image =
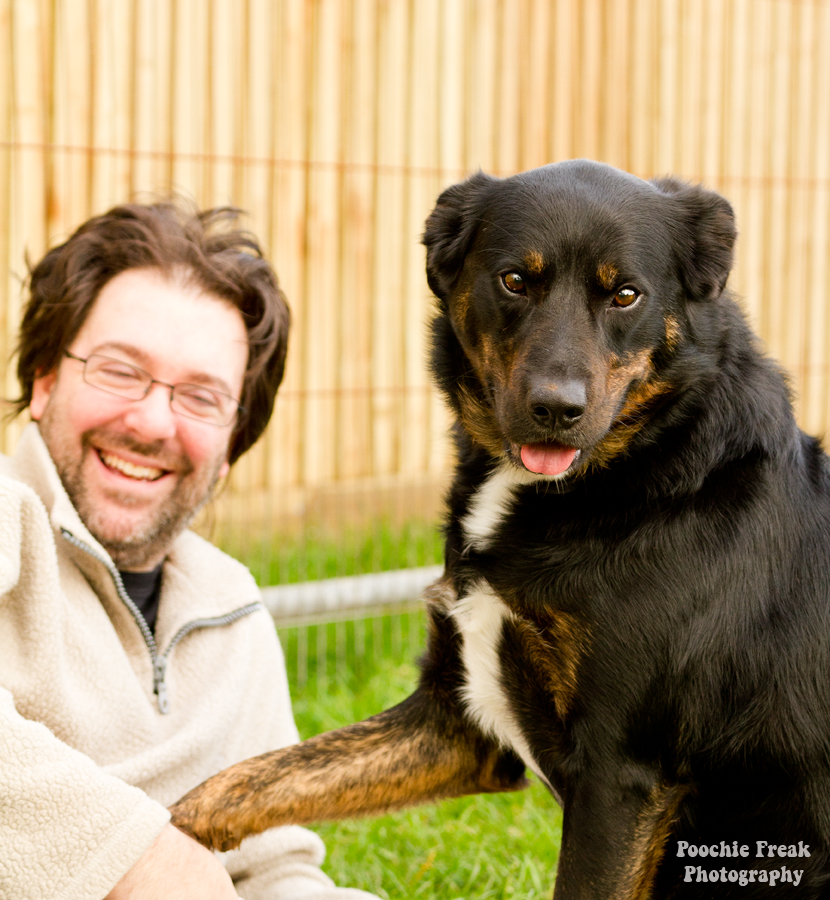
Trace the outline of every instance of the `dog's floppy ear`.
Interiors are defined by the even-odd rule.
[[[687,292],[692,298],[704,300],[716,298],[723,291],[733,264],[733,251],[737,234],[733,209],[728,201],[720,195],[696,185],[690,185],[670,178],[656,179],[653,183],[663,194],[670,195],[675,207],[672,228],[674,248]]]
[[[479,171],[463,182],[445,189],[439,197],[436,206],[427,219],[423,240],[427,250],[427,280],[432,291],[443,301],[447,298],[462,268],[464,259],[480,220],[478,212],[481,200],[488,188],[498,180]]]

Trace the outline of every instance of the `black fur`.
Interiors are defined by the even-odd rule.
[[[270,826],[377,812],[463,793],[511,789],[523,785],[521,754],[542,774],[565,808],[555,895],[556,900],[830,897],[830,467],[817,441],[797,429],[783,373],[762,352],[726,286],[736,233],[730,204],[715,193],[668,179],[649,183],[595,162],[565,162],[501,180],[480,174],[443,192],[425,230],[428,280],[439,301],[433,328],[432,370],[456,415],[457,469],[449,497],[445,576],[431,591],[429,643],[417,689],[405,702],[369,720],[239,764],[208,780],[173,806],[173,822],[211,847],[227,849]],[[496,672],[505,704],[484,715],[492,700],[466,690],[473,616],[488,608],[496,656],[485,672]],[[516,483],[489,528],[471,529],[469,518],[493,473]],[[746,857],[678,856],[679,844],[746,849]],[[757,841],[810,855],[757,857]],[[801,882],[763,883],[784,868]]]
[[[818,442],[795,425],[785,377],[763,354],[734,300],[725,291],[736,233],[729,203],[715,193],[666,179],[647,183],[601,164],[569,161],[502,180],[480,174],[443,192],[424,232],[429,283],[438,298],[431,357],[434,375],[461,423],[456,428],[458,459],[447,528],[447,571],[459,596],[481,578],[544,640],[552,659],[578,651],[575,692],[563,714],[549,677],[528,654],[517,626],[505,624],[499,651],[502,684],[531,749],[564,806],[564,832],[555,897],[767,897],[768,883],[685,883],[685,869],[805,869],[800,886],[784,883],[778,889],[785,897],[830,897],[830,468]],[[565,475],[516,489],[514,503],[485,548],[474,549],[462,525],[473,495],[497,464],[522,468],[522,446],[544,444],[575,447],[581,452]],[[749,858],[678,858],[678,843],[748,845]],[[644,852],[649,808],[673,790],[683,797],[652,828],[652,848]],[[756,858],[756,841],[809,847],[810,857]],[[580,415],[561,418],[556,391],[565,383],[586,400]],[[425,665],[427,683],[458,667],[440,655],[436,641]],[[550,624],[565,615],[581,637],[576,651]],[[631,307],[614,306],[614,297],[629,284],[642,294]],[[644,363],[609,390],[609,372],[626,370],[626,359]],[[526,399],[539,383],[553,397],[547,407]],[[506,290],[505,273],[520,274],[525,293]],[[474,398],[480,424],[471,430],[463,415]],[[640,866],[639,889],[630,873]]]

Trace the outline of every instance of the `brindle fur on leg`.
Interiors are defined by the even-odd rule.
[[[235,847],[247,836],[281,824],[301,824],[383,813],[416,804],[474,793],[513,790],[525,786],[524,767],[519,759],[440,710],[420,688],[402,704],[367,720],[240,763],[207,780],[172,806],[173,824],[210,848],[224,850]]]
[[[637,822],[629,863],[629,870],[616,900],[651,900],[655,877],[665,854],[666,847],[671,836],[681,804],[691,789],[686,785],[662,785],[655,787]]]

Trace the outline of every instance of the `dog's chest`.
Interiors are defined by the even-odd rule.
[[[461,657],[465,672],[461,692],[462,701],[468,713],[484,733],[494,738],[503,746],[513,749],[531,770],[547,782],[514,711],[514,704],[506,687],[500,657],[500,652],[504,630],[511,623],[512,613],[486,582],[482,581],[457,601],[451,611],[462,640]]]
[[[546,781],[515,713],[515,705],[506,686],[501,657],[505,629],[515,626],[515,615],[486,581],[481,578],[453,605],[451,612],[462,639],[461,655],[465,673],[461,694],[467,711],[483,731],[516,752],[530,769]],[[485,550],[505,518],[510,514],[515,498],[515,489],[529,480],[511,467],[496,469],[473,498],[462,524],[467,542],[475,550]]]
[[[470,499],[467,511],[461,521],[465,541],[468,546],[479,551],[486,550],[491,544],[496,533],[504,521],[510,514],[516,499],[516,491],[522,487],[537,482],[537,478],[508,464],[504,463],[492,471],[478,488]]]

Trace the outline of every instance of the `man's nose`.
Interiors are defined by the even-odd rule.
[[[177,424],[176,417],[170,406],[170,397],[171,389],[164,384],[153,383],[143,400],[131,402],[125,413],[124,422],[146,442],[171,438],[175,435]]]

